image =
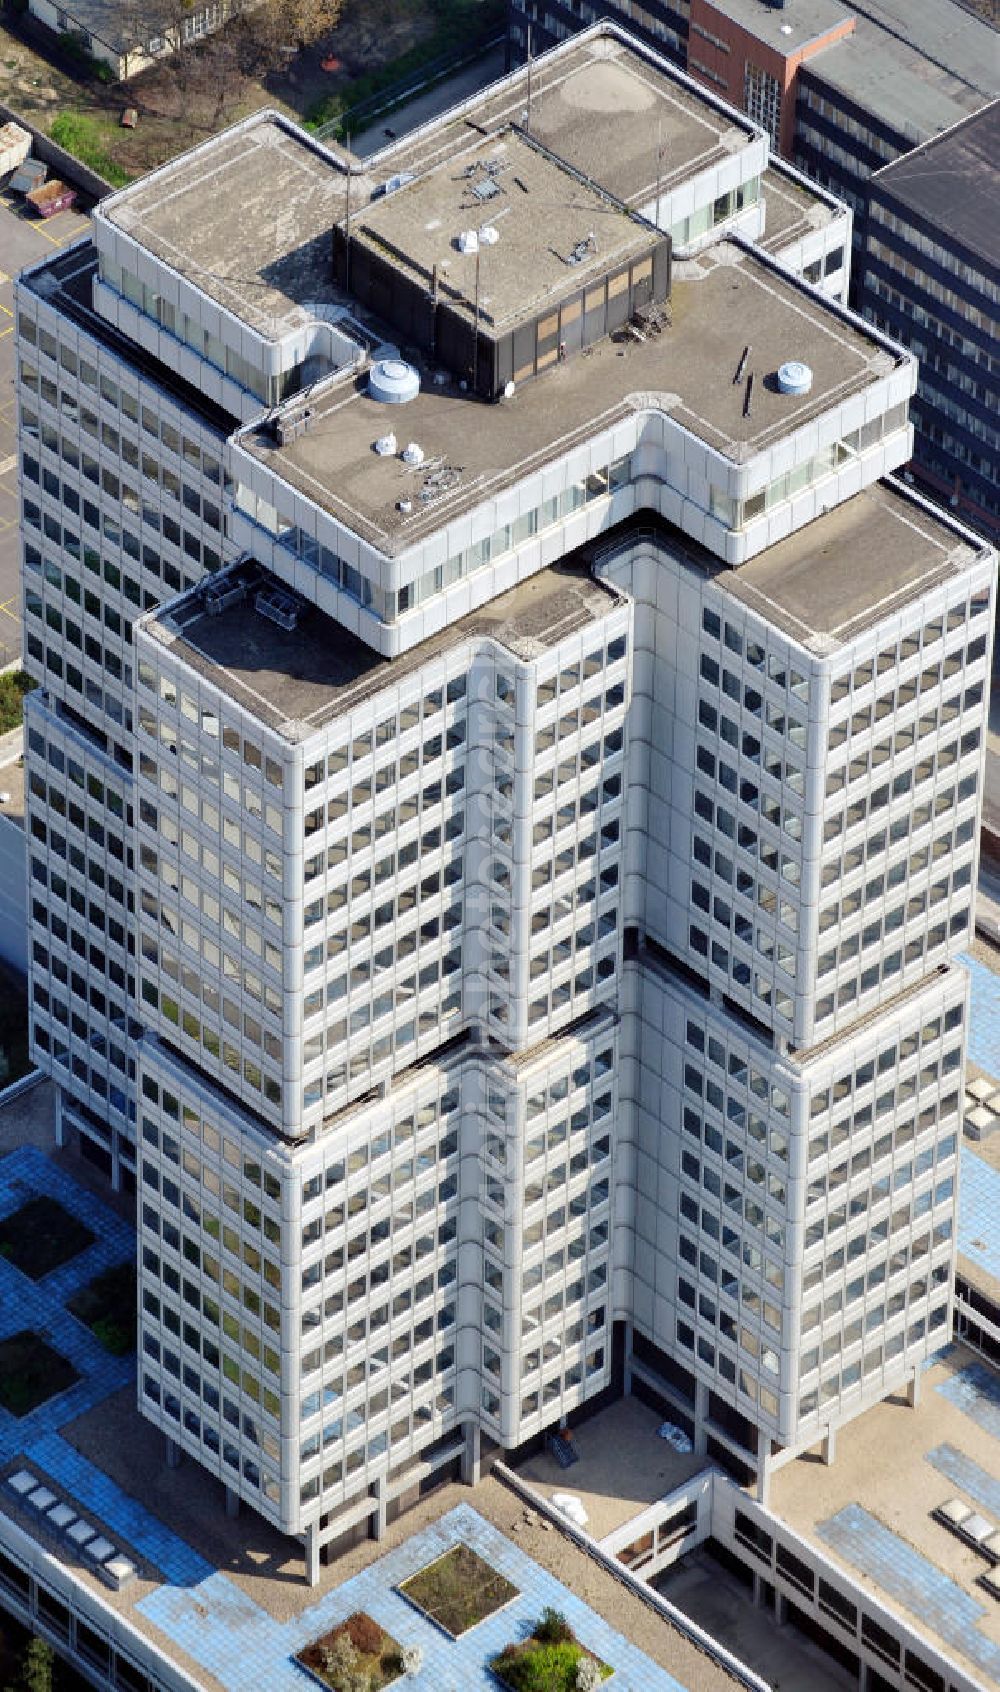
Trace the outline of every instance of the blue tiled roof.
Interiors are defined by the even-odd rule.
[[[995,1681],[1000,1682],[1000,1646],[986,1637],[977,1626],[986,1608],[918,1552],[856,1504],[850,1504],[817,1528],[818,1535],[850,1564],[872,1578],[882,1590],[946,1642],[960,1656],[970,1661]]]

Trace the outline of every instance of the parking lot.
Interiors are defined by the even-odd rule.
[[[76,240],[89,226],[88,219],[71,209],[42,221],[26,210],[19,196],[0,191],[0,668],[15,660],[21,652],[20,590],[19,576],[20,556],[17,517],[16,408],[14,354],[13,281],[18,271]]]

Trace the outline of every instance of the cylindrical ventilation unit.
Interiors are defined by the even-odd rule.
[[[797,395],[804,395],[810,392],[813,378],[811,368],[803,362],[796,360],[790,360],[781,364],[777,373],[779,391],[786,394]]]
[[[393,404],[404,404],[416,397],[420,389],[420,380],[418,371],[404,360],[397,358],[385,358],[374,363],[369,374],[368,390],[371,398],[382,403]]]

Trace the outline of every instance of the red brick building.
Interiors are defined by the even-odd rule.
[[[771,4],[766,0],[691,0],[687,66],[689,73],[768,129],[774,146],[788,159],[793,155],[797,75],[801,64],[854,31],[855,18],[836,0],[793,0],[787,4]]]

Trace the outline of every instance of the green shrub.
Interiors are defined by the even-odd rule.
[[[29,1643],[24,1658],[21,1671],[21,1685],[25,1692],[52,1692],[55,1655],[48,1643],[37,1637],[33,1637]]]
[[[133,1333],[112,1317],[99,1318],[93,1323],[92,1330],[99,1343],[111,1354],[117,1356],[127,1356],[134,1348]]]
[[[558,1611],[547,1609],[539,1625],[552,1629],[563,1628],[570,1637],[556,1640],[541,1640],[538,1628],[530,1639],[520,1644],[512,1643],[489,1665],[500,1682],[512,1692],[581,1692],[581,1688],[597,1687],[612,1675],[612,1669],[590,1654],[574,1639],[565,1619]]]
[[[581,1653],[578,1646],[569,1642],[548,1644],[539,1644],[533,1649],[526,1649],[515,1655],[500,1659],[495,1665],[503,1681],[514,1692],[574,1692],[576,1680],[576,1665]]]
[[[4,733],[20,726],[23,721],[23,704],[24,696],[37,685],[24,671],[9,671],[0,674],[0,733]]]
[[[539,1621],[534,1630],[533,1637],[543,1643],[548,1644],[571,1643],[574,1638],[573,1632],[565,1617],[561,1612],[550,1606],[546,1606]]]

